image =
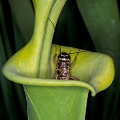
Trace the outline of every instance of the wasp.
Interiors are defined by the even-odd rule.
[[[57,55],[56,53],[54,56],[54,62],[56,66],[56,70],[55,79],[64,80],[79,80],[79,79],[73,76],[72,77],[70,72],[74,65],[75,65],[77,57],[79,52],[77,52],[77,54],[73,62],[71,62],[71,59],[70,54],[74,54],[73,53],[69,53],[63,52],[61,53],[60,51],[60,54],[58,56],[58,60],[56,59]]]
[[[63,52],[61,54],[61,47],[60,50],[60,54],[58,56],[58,60],[56,59],[57,55],[56,53],[54,56],[54,63],[57,67],[56,68],[56,73],[54,78],[56,79],[63,80],[79,80],[79,79],[73,76],[72,77],[70,71],[73,66],[75,65],[77,57],[79,52],[76,52],[77,54],[73,62],[71,64],[71,59],[70,54],[74,54],[73,53],[69,53]],[[54,30],[55,28],[55,27],[52,21],[50,21],[52,20],[48,18],[48,20],[52,23]]]

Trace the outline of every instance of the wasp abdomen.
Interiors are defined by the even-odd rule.
[[[70,69],[71,63],[70,62],[70,58],[69,54],[68,54],[64,52],[62,53],[58,56],[57,66],[55,79],[56,77],[56,79],[65,80],[63,79],[69,80],[70,78]]]
[[[63,52],[58,56],[58,60],[57,62],[55,58],[56,56],[55,54],[54,61],[55,62],[57,66],[56,71],[55,79],[64,80],[75,80],[73,79],[79,80],[75,77],[72,77],[70,73],[71,67],[71,65],[73,65],[70,60],[71,58],[69,54],[64,52]],[[74,61],[75,63],[76,58]]]
[[[62,79],[60,80],[66,79],[70,79],[70,67],[68,66],[68,62],[67,64],[65,63],[58,63],[57,69],[56,72],[57,78],[55,79]]]

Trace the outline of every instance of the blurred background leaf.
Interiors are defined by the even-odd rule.
[[[0,86],[1,84],[0,89],[2,92],[0,102],[0,119],[12,120],[16,120],[27,119],[26,104],[25,96],[24,94],[23,87],[20,85],[9,81],[2,75],[2,71],[1,71],[4,64],[11,56],[28,42],[32,34],[34,23],[34,15],[33,8],[30,0],[20,0],[22,1],[16,0],[18,1],[13,0],[7,1],[9,0],[3,0],[5,1],[0,1]],[[30,17],[33,16],[32,18]]]
[[[119,112],[120,110],[119,105],[120,107],[120,79],[119,75],[120,70],[120,66],[119,62],[120,58],[120,20],[119,14],[120,2],[115,0],[102,0],[98,1],[94,0],[68,0],[65,5],[60,16],[56,27],[54,36],[53,43],[89,50],[97,49],[104,53],[108,54],[115,60],[116,75],[115,79],[112,85],[106,90],[98,94],[94,97],[89,96],[86,116],[86,120],[119,120],[120,116]],[[31,38],[34,26],[34,9],[31,0],[1,0],[0,3],[0,86],[0,92],[1,90],[0,99],[0,119],[15,120],[26,120],[27,118],[25,97],[23,89],[21,85],[9,81],[2,75],[1,71],[2,67],[7,60],[17,51],[25,45]],[[116,24],[110,24],[110,18],[112,23]],[[104,49],[108,47],[110,49]]]
[[[77,0],[78,6],[81,13],[83,17],[83,19],[91,37],[93,42],[95,46],[99,51],[100,48],[102,52],[107,54],[111,56],[114,60],[115,61],[116,75],[115,79],[113,83],[110,87],[110,88],[105,91],[104,95],[105,96],[101,98],[103,99],[99,99],[95,102],[99,103],[103,102],[102,108],[100,107],[101,109],[98,110],[103,111],[101,114],[97,112],[99,114],[97,115],[99,119],[106,120],[112,120],[116,119],[116,117],[115,112],[116,114],[119,108],[117,103],[119,102],[118,100],[120,93],[119,95],[120,87],[120,82],[119,84],[120,76],[119,78],[120,70],[119,72],[120,66],[119,62],[120,58],[120,21],[119,16],[118,5],[116,0],[102,0],[98,1],[94,0],[85,0],[87,1],[81,0]],[[115,54],[114,54],[110,51],[107,49],[101,49],[103,48],[108,48],[114,51]],[[97,108],[95,106],[94,110],[96,109],[96,112],[98,108],[97,106]],[[111,111],[112,108],[112,113]],[[97,117],[93,118],[94,119]],[[99,105],[101,105],[100,103]],[[91,107],[92,109],[92,106]]]

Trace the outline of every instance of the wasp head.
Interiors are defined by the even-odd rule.
[[[66,62],[70,61],[71,57],[70,59],[70,55],[64,52],[60,53],[60,55],[58,56],[58,60],[62,61],[66,61]]]

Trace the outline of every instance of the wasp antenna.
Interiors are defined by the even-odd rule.
[[[102,49],[106,49],[114,53],[115,55],[115,53],[112,49],[108,48],[104,48]]]
[[[61,46],[59,44],[60,50],[60,54],[62,51]]]
[[[108,50],[112,52],[114,55],[115,53],[112,49],[108,48],[101,48],[99,49],[95,49],[93,50],[99,51],[104,50]]]
[[[79,53],[81,52],[74,52],[72,53],[67,53],[70,54]]]
[[[48,19],[52,24],[55,30],[55,27],[51,19],[49,17]]]
[[[86,52],[86,50],[82,50],[80,51],[71,53],[67,53],[70,54],[78,53],[82,52]]]

